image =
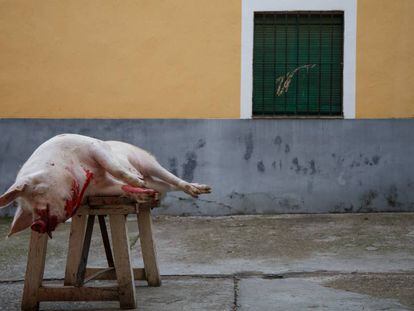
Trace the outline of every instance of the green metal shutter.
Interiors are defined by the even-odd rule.
[[[279,115],[294,116],[342,116],[343,44],[343,12],[259,12],[254,14],[253,88],[253,116],[275,116]]]

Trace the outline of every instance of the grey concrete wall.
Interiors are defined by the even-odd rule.
[[[0,121],[0,191],[5,190],[12,183],[19,168],[38,145],[55,134],[67,132],[84,134],[106,140],[122,140],[142,147],[153,153],[166,168],[186,180],[207,183],[213,186],[214,192],[197,200],[180,193],[172,193],[165,200],[157,213],[179,215],[226,215],[231,214],[351,212],[414,211],[414,120],[17,120],[5,119]],[[2,213],[13,213],[13,208],[7,208]]]

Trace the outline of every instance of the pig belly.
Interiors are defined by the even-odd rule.
[[[89,197],[90,196],[119,196],[124,194],[124,192],[121,188],[125,185],[124,184],[116,180],[108,180],[104,184],[97,186],[92,186],[88,192]]]

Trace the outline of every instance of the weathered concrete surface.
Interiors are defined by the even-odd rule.
[[[12,183],[19,168],[38,145],[55,134],[66,132],[85,134],[106,140],[121,140],[138,145],[152,152],[167,169],[189,181],[198,181],[211,184],[214,190],[212,194],[196,200],[181,194],[172,194],[167,197],[158,213],[174,215],[209,215],[344,212],[394,211],[414,211],[414,120],[35,120],[20,120],[2,119],[0,125],[0,191],[4,190]]]
[[[402,311],[410,310],[409,307],[402,305],[397,299],[383,298],[361,294],[349,291],[333,289],[322,285],[323,277],[311,278],[290,278],[276,281],[272,280],[252,279],[241,280],[239,284],[239,297],[238,305],[240,310],[321,310],[325,311],[336,310],[346,311],[363,310],[385,310]],[[412,282],[414,278],[410,278]]]
[[[287,276],[281,279],[269,279],[259,276],[238,276],[235,283],[232,277],[215,278],[195,277],[190,278],[182,276],[164,277],[163,284],[160,288],[151,288],[140,282],[137,285],[137,300],[138,310],[248,310],[342,310],[400,310],[414,310],[414,298],[412,294],[414,281],[414,275],[389,274],[375,275],[366,275],[361,278],[357,275],[313,276]],[[119,304],[115,302],[42,302],[40,310],[95,310],[110,311],[119,310]],[[23,287],[23,282],[0,282],[0,309],[5,311],[20,310],[20,303]],[[334,289],[330,287],[332,282],[341,282],[353,278],[346,288]],[[364,285],[365,277],[370,277],[369,283]],[[392,278],[391,282],[383,281]]]
[[[369,274],[360,273],[362,274],[355,274],[341,275],[323,279],[323,285],[329,287],[369,295],[373,297],[382,298],[398,299],[401,303],[414,309],[414,273],[406,274],[389,274],[385,273],[377,274],[373,273]]]
[[[159,310],[164,311],[171,310],[231,310],[233,305],[234,284],[232,279],[210,279],[202,278],[196,279],[180,278],[164,280],[161,287],[147,287],[146,284],[139,282],[137,289],[137,310]],[[45,302],[41,304],[41,310],[106,310],[104,311],[120,310],[118,302]],[[0,283],[0,293],[1,298],[0,309],[9,311],[16,310],[20,310],[20,302],[24,284],[20,283]]]
[[[156,241],[160,267],[164,282],[161,288],[148,288],[140,281],[137,290],[140,310],[255,310],[268,310],[267,306],[275,306],[270,310],[299,310],[310,308],[325,310],[414,310],[414,213],[378,213],[372,214],[280,215],[276,216],[181,217],[159,216],[154,219]],[[0,310],[18,310],[25,268],[29,230],[0,243]],[[69,225],[59,227],[49,242],[46,278],[63,278]],[[92,303],[64,304],[48,303],[41,306],[47,310],[68,310],[73,308],[84,310],[112,310],[117,308],[117,303]],[[105,257],[99,235],[100,229],[96,228],[89,262],[91,266],[105,266]],[[132,250],[139,246],[136,223],[131,220],[128,225]],[[3,219],[0,223],[0,236],[5,236],[10,220]],[[142,265],[139,254],[133,250],[135,266]]]
[[[163,275],[191,274],[228,274],[244,272],[274,274],[296,272],[334,271],[339,272],[391,272],[414,271],[414,213],[378,213],[376,214],[345,214],[301,215],[208,217],[183,217],[157,216],[154,221],[160,268]],[[0,242],[0,274],[2,279],[18,280],[24,277],[29,229],[21,234]],[[65,224],[58,227],[49,243],[46,278],[60,278],[64,275],[61,267],[65,265],[69,224]],[[97,225],[92,243],[93,251],[89,258],[90,265],[105,265],[105,257]],[[142,262],[136,251],[139,244],[136,221],[130,221],[128,225],[131,244],[135,255],[135,264],[138,265]],[[4,237],[8,230],[8,220],[1,220],[0,235]]]

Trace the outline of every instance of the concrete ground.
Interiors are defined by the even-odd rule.
[[[188,217],[158,217],[154,219],[155,235],[163,284],[160,288],[150,288],[143,282],[137,282],[137,295],[139,310],[375,310],[414,310],[414,213],[389,213],[383,214],[278,215],[274,216]],[[0,240],[0,310],[19,310],[25,269],[29,230],[14,237]],[[69,225],[60,225],[49,244],[45,278],[58,283],[63,278]],[[89,303],[41,303],[41,310],[116,310],[119,303]],[[89,260],[90,266],[105,266],[105,258],[97,227]],[[143,265],[136,250],[139,245],[136,222],[131,220],[128,225],[135,266]],[[0,236],[6,235],[11,220],[0,220]]]

